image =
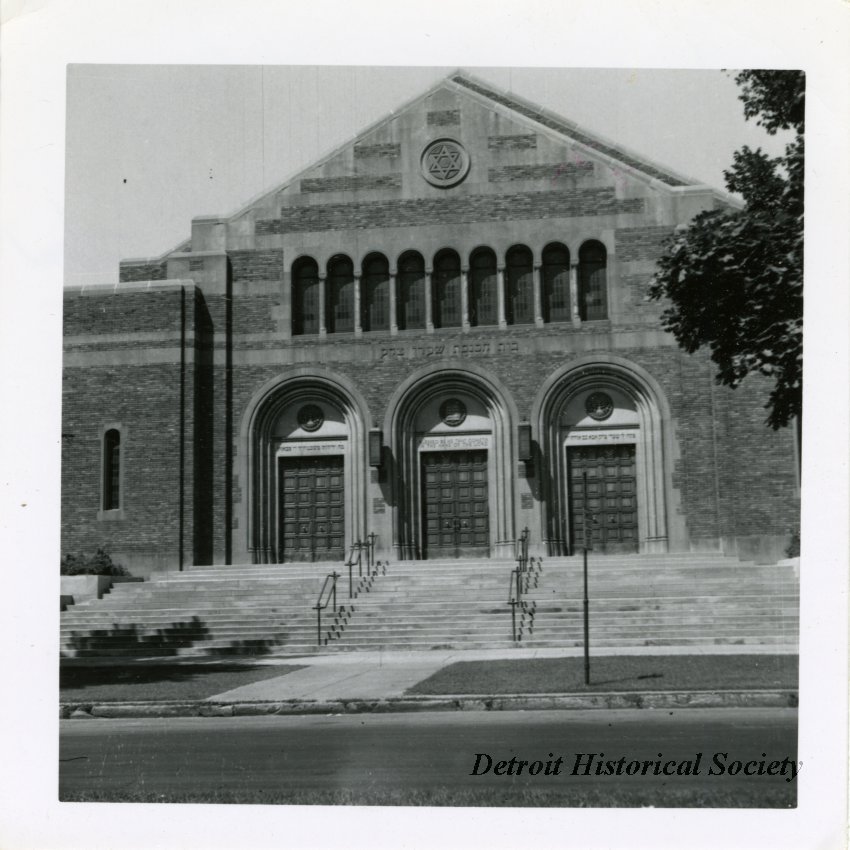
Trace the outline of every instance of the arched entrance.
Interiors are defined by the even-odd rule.
[[[386,431],[390,434],[394,462],[394,488],[393,546],[399,559],[511,556],[515,535],[512,472],[515,454],[510,423],[516,419],[506,395],[495,380],[468,366],[446,364],[421,370],[397,390],[388,408]]]
[[[668,524],[670,440],[667,430],[670,419],[663,393],[647,372],[629,361],[609,356],[590,357],[557,371],[545,383],[533,408],[544,459],[542,474],[542,528],[547,551],[553,555],[572,554],[588,540],[597,552],[663,552],[668,550],[670,535]]]
[[[365,537],[365,422],[369,422],[364,401],[355,398],[335,376],[310,371],[270,382],[256,394],[243,422],[241,446],[240,480],[246,481],[244,510],[246,555],[252,563],[277,563],[301,561],[341,561],[352,540]]]

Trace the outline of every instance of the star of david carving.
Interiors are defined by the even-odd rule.
[[[469,157],[461,144],[451,139],[439,139],[432,142],[423,153],[421,161],[422,174],[429,183],[440,188],[447,188],[456,184],[463,180],[469,168]]]
[[[462,156],[460,151],[453,146],[444,143],[438,145],[429,151],[427,157],[427,169],[429,174],[439,180],[447,181],[458,175],[462,167]]]

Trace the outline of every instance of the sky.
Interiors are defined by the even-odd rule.
[[[65,240],[65,285],[115,283],[120,258],[159,256],[188,237],[193,216],[232,213],[255,196],[279,184],[455,71],[454,67],[175,65],[113,65],[73,64],[68,67],[67,104]],[[519,95],[678,172],[723,191],[723,170],[731,164],[733,151],[745,144],[779,154],[785,139],[769,136],[753,121],[745,121],[733,71],[701,70],[486,68],[462,69],[500,88]]]

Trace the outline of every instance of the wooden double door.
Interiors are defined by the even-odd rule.
[[[321,457],[279,458],[279,470],[280,560],[287,562],[300,561],[341,561],[344,557],[344,457],[339,455]]]
[[[570,536],[573,552],[579,551],[584,545],[587,529],[591,549],[602,552],[637,552],[639,544],[637,514],[635,445],[630,445],[568,447],[569,504],[570,508]]]
[[[487,557],[490,540],[487,459],[487,450],[423,452],[420,456],[421,470],[424,543],[424,558]]]

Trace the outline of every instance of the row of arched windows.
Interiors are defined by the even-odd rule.
[[[363,332],[388,330],[394,325],[400,330],[426,329],[429,321],[434,328],[473,326],[534,324],[536,317],[536,291],[539,286],[540,314],[544,322],[571,321],[575,299],[578,319],[585,321],[607,318],[606,248],[595,239],[581,245],[572,284],[570,251],[562,244],[553,242],[543,250],[538,275],[530,248],[516,245],[506,253],[502,270],[492,248],[477,248],[469,257],[468,271],[464,272],[458,252],[447,248],[435,254],[430,280],[422,254],[411,250],[399,257],[396,275],[391,274],[388,258],[375,252],[363,260],[358,286],[353,261],[345,255],[337,255],[328,262],[324,281],[315,260],[303,256],[292,267],[292,329],[294,334],[342,333],[355,331],[359,311],[359,327]]]

